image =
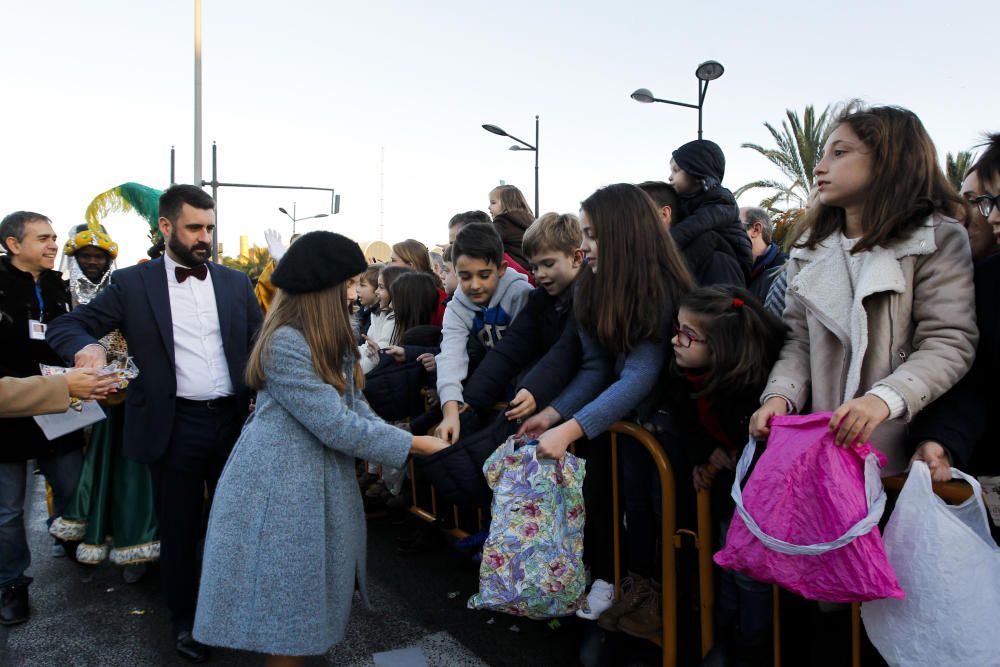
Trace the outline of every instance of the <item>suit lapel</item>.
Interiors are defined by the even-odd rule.
[[[155,320],[172,366],[175,365],[175,352],[172,319],[165,267],[163,258],[159,258],[145,263],[141,276],[146,288],[146,293]]]
[[[232,326],[232,296],[227,294],[224,283],[225,279],[224,271],[218,265],[213,262],[208,262],[207,264],[212,278],[212,282],[216,303],[220,327],[220,333],[224,349],[225,349],[230,338]]]

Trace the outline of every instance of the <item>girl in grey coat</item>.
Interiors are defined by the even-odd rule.
[[[247,422],[220,478],[209,522],[194,635],[199,642],[269,654],[268,664],[296,664],[286,656],[320,655],[343,638],[356,585],[365,603],[365,529],[363,509],[354,469],[355,457],[402,468],[409,453],[428,454],[448,445],[435,437],[416,436],[383,423],[367,406],[359,388],[361,379],[348,313],[355,277],[367,267],[358,244],[331,232],[311,232],[291,247],[271,278],[278,291],[248,363],[248,385],[258,389],[256,409]]]

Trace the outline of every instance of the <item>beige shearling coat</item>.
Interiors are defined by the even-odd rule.
[[[831,412],[846,401],[864,394],[876,385],[885,385],[901,395],[906,407],[903,415],[880,426],[872,437],[872,443],[889,457],[889,464],[882,474],[891,475],[904,470],[906,463],[902,447],[907,425],[919,411],[950,389],[971,368],[978,340],[972,261],[967,233],[957,221],[934,215],[907,237],[865,253],[858,283],[852,290],[849,268],[842,245],[843,235],[837,232],[812,249],[794,248],[787,266],[788,288],[784,317],[791,330],[763,394],[785,397],[797,412]]]

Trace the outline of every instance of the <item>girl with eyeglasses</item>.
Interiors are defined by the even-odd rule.
[[[750,417],[756,409],[770,371],[784,343],[787,327],[747,290],[733,286],[714,286],[695,289],[681,299],[671,341],[673,354],[666,385],[664,406],[672,418],[672,434],[684,451],[674,464],[691,466],[694,491],[705,489],[712,491],[712,511],[720,536],[725,536],[735,507],[729,495],[740,450],[746,443]],[[738,664],[768,664],[770,639],[770,586],[733,571],[722,570],[716,595],[716,653],[725,653]],[[655,543],[644,547],[654,549]]]

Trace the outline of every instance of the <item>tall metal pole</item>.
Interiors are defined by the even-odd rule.
[[[539,208],[539,116],[535,115],[536,125],[535,148],[535,209],[534,213],[536,218],[541,215]]]
[[[170,186],[174,185],[176,183],[175,176],[175,147],[171,145],[170,156]]]
[[[217,166],[217,146],[213,140],[212,149],[212,196],[215,203],[215,226],[213,230],[212,251],[213,261],[220,261],[218,253],[218,199],[217,195],[218,189]]]
[[[202,50],[202,0],[195,0],[195,61],[194,84],[194,171],[193,182],[198,187],[203,187],[202,176],[202,70],[201,66]]]
[[[698,115],[698,139],[702,140],[702,125],[703,103],[707,91],[708,81],[703,81],[699,79]]]

